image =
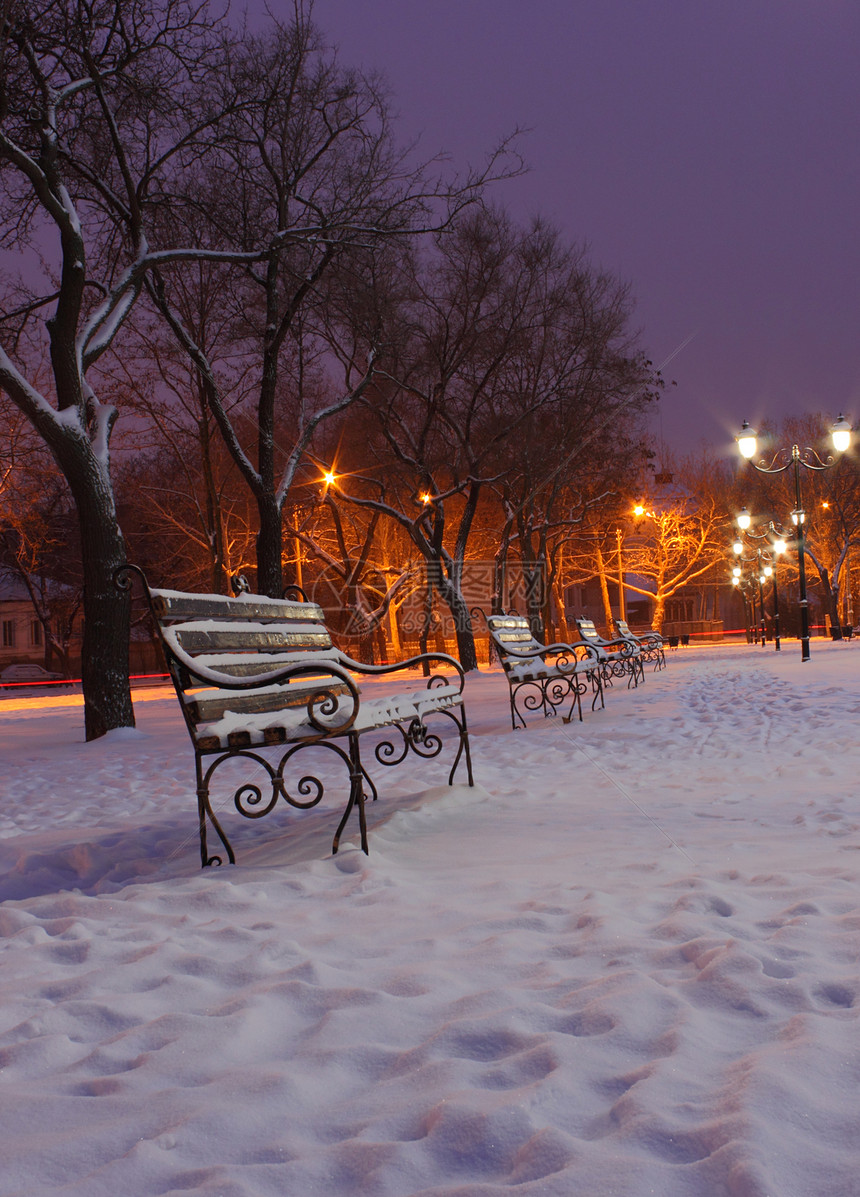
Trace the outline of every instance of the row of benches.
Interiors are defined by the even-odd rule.
[[[616,620],[618,638],[607,640],[599,635],[592,620],[580,618],[575,621],[581,638],[578,642],[543,645],[534,638],[527,618],[516,614],[486,616],[490,638],[508,680],[512,727],[526,726],[525,713],[539,711],[545,716],[553,716],[571,700],[564,721],[569,721],[575,707],[582,721],[582,696],[591,693],[593,711],[599,702],[604,707],[604,691],[615,679],[626,678],[628,687],[637,686],[643,681],[645,664],[650,662],[655,670],[665,667],[664,640],[657,632],[650,632],[643,636],[633,636],[625,620]]]
[[[425,726],[428,716],[444,716],[456,732],[457,748],[447,781],[451,785],[462,762],[469,786],[474,785],[463,691],[465,674],[459,662],[448,654],[426,653],[392,665],[369,665],[353,660],[333,644],[320,607],[313,603],[241,593],[234,598],[150,588],[142,571],[131,564],[115,573],[117,587],[128,591],[135,577],[139,578],[180,704],[195,754],[200,852],[203,867],[236,859],[212,798],[213,775],[227,762],[244,761],[254,769],[231,796],[235,810],[250,820],[268,815],[281,801],[303,810],[318,805],[325,792],[324,779],[309,771],[296,778],[295,756],[309,748],[319,749],[327,761],[344,765],[349,779],[347,802],[331,845],[334,854],[351,813],[357,813],[362,850],[368,851],[364,802],[378,798],[375,785],[362,760],[361,739],[368,732],[392,733],[375,744],[374,756],[381,765],[397,765],[411,753],[425,759],[436,757],[443,748],[441,736]],[[593,708],[613,679],[626,676],[628,685],[640,685],[648,659],[659,669],[665,661],[659,637],[639,641],[625,628],[617,641],[603,641],[589,621],[579,621],[582,644],[540,646],[520,615],[489,616],[489,629],[510,684],[512,724],[525,723],[523,712],[540,708],[545,715],[554,714],[569,696],[582,718],[581,695],[591,689]],[[424,685],[387,697],[364,698],[354,675],[386,676],[415,667],[435,670]],[[282,747],[283,752],[274,764],[262,750]],[[210,851],[209,833],[216,834],[222,848]]]

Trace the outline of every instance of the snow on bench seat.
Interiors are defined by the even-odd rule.
[[[399,764],[411,751],[423,760],[435,757],[444,746],[435,729],[430,736],[424,722],[429,717],[445,716],[456,728],[457,748],[447,781],[452,784],[460,761],[465,759],[469,785],[473,784],[467,725],[463,701],[464,672],[450,655],[430,653],[388,666],[371,666],[352,660],[334,644],[321,607],[312,602],[274,599],[245,592],[234,597],[150,588],[138,567],[126,566],[114,575],[118,588],[129,589],[135,576],[141,580],[195,752],[201,860],[204,866],[223,863],[220,855],[208,852],[207,832],[214,829],[231,863],[235,862],[234,850],[214,810],[210,794],[211,777],[223,762],[243,758],[253,763],[252,779],[234,791],[233,806],[245,818],[258,819],[283,803],[303,809],[320,803],[328,783],[303,771],[294,778],[292,761],[299,751],[313,747],[327,749],[326,761],[345,765],[349,780],[348,800],[333,840],[333,853],[352,810],[357,810],[362,849],[368,851],[364,806],[366,796],[379,796],[360,756],[360,735],[379,729],[398,728],[402,751],[375,750],[380,764]],[[355,675],[388,676],[405,668],[425,666],[433,672],[426,687],[384,697],[362,695]],[[274,764],[259,752],[281,745],[283,752]]]

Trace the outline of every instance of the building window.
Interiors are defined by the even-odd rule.
[[[2,646],[5,648],[10,648],[15,646],[15,624],[13,620],[2,620]]]
[[[33,647],[40,647],[43,643],[43,629],[40,621],[37,619],[31,621],[30,630],[30,642]]]

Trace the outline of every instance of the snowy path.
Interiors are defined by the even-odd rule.
[[[239,868],[201,873],[197,866],[191,756],[171,698],[138,704],[139,730],[85,746],[77,709],[0,712],[3,790],[0,824],[0,928],[3,948],[0,1023],[0,1194],[148,1197],[194,1193],[215,1197],[351,1194],[373,1197],[468,1197],[510,1193],[560,1197],[857,1197],[859,1184],[860,774],[860,646],[814,644],[812,662],[749,648],[678,653],[638,691],[615,690],[582,725],[551,721],[510,733],[504,681],[492,673],[469,681],[477,789],[446,788],[441,769],[376,770],[382,799],[370,811],[370,859],[353,847],[331,858],[332,808],[243,829]]]

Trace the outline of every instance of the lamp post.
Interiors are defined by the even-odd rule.
[[[734,565],[732,572],[732,585],[737,588],[741,595],[744,611],[744,618],[746,625],[746,637],[748,643],[757,643],[754,591],[751,591],[751,585],[749,579],[744,577],[741,565]]]
[[[623,537],[621,529],[616,528],[618,575],[619,601],[619,614],[621,619],[626,622],[626,614],[623,565],[622,546]]]
[[[802,502],[800,467],[816,471],[827,470],[837,463],[831,454],[824,461],[814,449],[807,447],[802,448],[796,443],[789,448],[778,449],[769,463],[766,459],[753,460],[758,451],[757,435],[745,419],[740,433],[736,438],[741,456],[749,462],[757,472],[765,474],[780,474],[791,468],[793,472],[795,505],[790,517],[797,531],[797,546],[800,600],[801,632],[801,657],[804,662],[810,659],[809,616],[805,564],[805,549],[804,528],[806,515]],[[851,427],[841,413],[831,428],[831,436],[834,452],[840,454],[846,451],[851,443]]]
[[[773,563],[766,563],[763,568],[764,575],[771,578],[774,614],[773,621],[774,631],[775,651],[781,651],[779,602],[776,566],[775,560]]]
[[[773,635],[776,651],[781,651],[780,619],[777,574],[776,569],[779,557],[787,548],[784,530],[769,520],[764,532],[753,532],[752,527],[752,517],[746,508],[742,508],[735,521],[739,529],[739,533],[732,547],[737,561],[751,561],[742,556],[745,546],[743,538],[755,541],[767,541],[767,547],[760,545],[749,546],[755,548],[759,586],[763,641],[765,641],[765,611],[763,595],[763,587],[769,579],[772,583],[773,609]],[[738,567],[736,577],[741,572]]]
[[[618,602],[619,610],[619,617],[625,622],[627,618],[623,560],[623,546],[625,534],[624,530],[619,525],[616,529],[616,551],[618,586],[619,598]],[[646,513],[645,507],[638,503],[631,509],[637,529],[642,518]]]

